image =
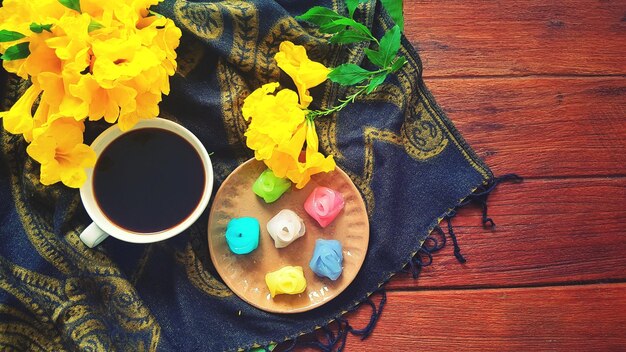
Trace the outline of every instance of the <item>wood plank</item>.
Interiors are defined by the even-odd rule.
[[[506,289],[403,292],[389,292],[386,307],[372,335],[365,342],[354,336],[348,338],[346,351],[544,351],[622,351],[626,349],[626,283],[577,286]],[[370,307],[363,307],[358,311],[349,316],[351,324],[357,328],[365,326],[369,320]]]
[[[427,80],[427,84],[436,99],[470,144],[492,169],[496,174],[516,172],[528,177],[607,175],[626,174],[626,89],[626,78],[519,78],[515,79],[459,79]]]
[[[561,0],[548,2],[538,1],[426,0],[405,0],[405,34],[412,43],[418,47],[424,62],[424,76],[512,75],[551,74],[626,74],[626,62],[623,58],[626,45],[626,2],[622,0],[614,1]]]
[[[482,229],[478,208],[461,210],[453,222],[457,236],[467,263],[462,265],[455,260],[450,240],[448,246],[435,254],[433,265],[425,267],[417,280],[406,274],[398,274],[388,284],[389,289],[420,289],[466,287],[502,287],[557,284],[603,280],[626,280],[626,218],[624,209],[626,205],[626,178],[608,179],[583,179],[529,180],[517,185],[503,184],[490,196],[489,213],[498,226],[493,230]]]

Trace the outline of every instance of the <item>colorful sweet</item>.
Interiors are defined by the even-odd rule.
[[[317,239],[316,242],[313,256],[309,264],[312,271],[317,275],[322,277],[326,277],[332,280],[336,280],[342,273],[342,264],[343,260],[342,247],[340,242],[336,240],[331,240]]]
[[[304,203],[304,207],[308,214],[312,217],[319,223],[321,227],[325,227],[335,219],[344,206],[344,200],[342,194],[329,188],[318,186],[312,192]]]
[[[287,209],[283,209],[267,222],[267,229],[274,242],[276,248],[283,248],[287,246],[297,239],[303,236],[306,230],[304,222],[294,211]]]
[[[231,251],[236,254],[247,254],[258,248],[260,233],[260,224],[256,218],[248,217],[244,217],[231,219],[227,225],[225,237],[226,237],[226,241]]]
[[[304,292],[307,285],[303,270],[301,266],[286,266],[276,271],[265,274],[265,280],[272,298],[279,294],[298,294]]]
[[[266,203],[272,203],[281,197],[291,186],[291,182],[287,179],[278,177],[269,169],[265,169],[253,184],[253,192],[257,195],[263,198]]]

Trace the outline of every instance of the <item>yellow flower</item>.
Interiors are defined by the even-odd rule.
[[[265,96],[271,93],[274,93],[277,88],[279,87],[279,83],[275,82],[265,84],[261,87],[253,91],[249,96],[244,99],[244,103],[242,109],[242,113],[245,120],[247,121],[253,116],[258,115],[256,109],[261,103]]]
[[[85,168],[95,166],[96,154],[91,148],[83,143],[83,136],[84,124],[72,118],[55,119],[49,126],[38,128],[34,133],[34,138],[32,142],[27,148],[27,153],[35,160],[41,164],[40,182],[46,186],[61,181],[67,186],[75,188],[80,187],[86,179]]]
[[[305,48],[286,41],[281,43],[279,52],[275,57],[279,67],[285,71],[294,81],[298,89],[298,94],[291,90],[283,89],[275,93],[280,84],[274,82],[266,84],[252,92],[244,101],[242,112],[244,119],[251,121],[245,134],[247,146],[255,151],[255,159],[264,161],[277,177],[288,178],[299,188],[303,188],[310,180],[313,174],[332,171],[336,166],[332,156],[326,157],[317,150],[319,142],[313,120],[306,119],[307,109],[312,100],[307,88],[316,86],[325,81],[330,70],[322,64],[309,60]]]
[[[252,120],[245,134],[248,147],[255,150],[255,157],[259,160],[269,159],[276,147],[289,141],[297,128],[305,119],[305,112],[298,107],[298,96],[294,91],[287,89],[280,90],[276,95],[272,94],[278,85],[277,83],[269,83],[254,91],[250,96],[245,99],[242,109],[245,120],[253,119]]]
[[[55,51],[56,56],[60,59],[66,61],[71,60],[81,51],[88,47],[89,38],[88,29],[91,18],[87,13],[79,14],[75,12],[70,12],[57,20],[53,27],[54,36],[46,40],[46,44]],[[84,66],[80,68],[81,71],[86,67]],[[42,34],[46,34],[45,30]]]
[[[297,129],[289,141],[277,146],[270,157],[264,160],[265,164],[272,170],[277,177],[285,178],[289,178],[288,175],[298,171],[298,161],[302,152],[302,151],[306,137],[306,123],[303,122]],[[294,181],[291,177],[290,181]]]
[[[143,70],[160,64],[152,51],[141,45],[140,37],[134,36],[129,38],[111,39],[104,41],[97,41],[93,43],[93,51],[95,59],[93,66],[93,76],[103,88],[113,88],[116,84],[118,80],[127,80],[140,74]]]
[[[176,52],[182,33],[169,18],[150,15],[148,8],[163,0],[138,0],[120,1],[80,0],[81,12],[67,8],[57,0],[5,0],[0,10],[0,29],[21,33],[24,37],[14,41],[0,42],[0,53],[17,44],[28,43],[29,56],[25,58],[3,61],[4,67],[9,71],[31,81],[32,85],[9,111],[0,112],[6,130],[12,133],[21,133],[27,141],[32,141],[29,153],[35,159],[42,163],[41,182],[47,184],[61,181],[76,188],[84,175],[78,166],[90,164],[89,148],[82,144],[83,121],[104,119],[111,124],[117,122],[122,130],[128,130],[140,119],[155,118],[159,113],[159,105],[163,95],[170,92],[169,78],[176,70]],[[31,24],[46,25],[41,31],[31,30]],[[68,130],[63,137],[62,129]]]
[[[33,117],[31,112],[34,103],[41,93],[41,88],[36,84],[32,84],[26,91],[8,111],[0,112],[0,118],[3,118],[3,124],[5,129],[12,134],[18,134],[29,133],[33,127]]]
[[[277,147],[271,158],[265,160],[265,164],[279,177],[287,177],[300,189],[304,187],[310,180],[312,175],[323,172],[329,172],[335,169],[336,165],[332,155],[326,157],[318,151],[318,146],[319,142],[313,120],[308,120],[300,125],[290,142]],[[303,145],[306,140],[306,151],[302,154]],[[301,162],[302,156],[305,156]]]
[[[325,81],[330,70],[320,63],[310,60],[307,55],[306,50],[303,46],[295,45],[289,41],[284,41],[280,44],[279,51],[274,57],[279,67],[291,77],[297,87],[300,98],[300,107],[306,109],[312,101],[312,98],[307,89],[317,86]]]

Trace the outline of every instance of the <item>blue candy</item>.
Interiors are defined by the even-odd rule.
[[[343,260],[342,247],[340,242],[336,240],[331,240],[317,239],[316,242],[313,256],[309,264],[310,268],[316,275],[328,278],[335,281],[342,273],[342,264]]]
[[[234,218],[229,221],[226,228],[226,235],[225,235],[227,243],[231,251],[236,254],[247,254],[258,248],[260,233],[260,226],[259,222],[256,218],[248,217],[241,218]]]

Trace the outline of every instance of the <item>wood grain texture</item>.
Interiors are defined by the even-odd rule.
[[[464,137],[496,174],[515,172],[527,178],[519,185],[502,184],[490,197],[489,214],[498,225],[495,230],[483,230],[478,207],[463,208],[453,222],[467,264],[460,265],[452,254],[451,244],[436,254],[432,266],[424,268],[418,280],[401,273],[390,281],[386,308],[372,336],[364,341],[351,335],[346,351],[590,351],[626,351],[626,122],[626,0],[483,1],[479,0],[405,0],[405,35],[418,49],[423,62],[426,85]],[[347,316],[356,329],[369,323],[371,309],[366,305]]]
[[[350,336],[345,350],[352,351],[560,351],[626,351],[626,284],[600,284],[595,285],[555,287],[473,290],[454,290],[388,293],[388,303],[373,335],[361,342],[358,337]],[[363,309],[349,316],[352,324],[357,328],[366,325],[369,320],[369,309]]]
[[[493,170],[495,174],[517,172],[526,177],[612,175],[626,175],[626,78],[545,78],[491,79],[439,79],[426,81],[437,101],[469,143]]]
[[[621,0],[615,1],[596,1],[574,0],[541,1],[421,0],[405,0],[405,32],[408,39],[418,48],[424,63],[424,76],[461,76],[555,74],[563,75],[570,74],[583,75],[614,74],[623,75],[626,71],[626,62],[623,58],[626,45],[626,2]]]
[[[480,209],[474,208],[462,209],[453,221],[458,240],[467,263],[461,265],[456,261],[451,244],[435,254],[433,265],[425,267],[417,280],[406,274],[396,275],[387,286],[392,289],[419,289],[461,287],[497,287],[526,286],[604,280],[626,280],[626,236],[624,232],[626,225],[626,178],[606,179],[587,179],[528,180],[521,184],[503,184],[490,196],[489,215],[497,224],[496,229],[483,229],[480,219]]]

